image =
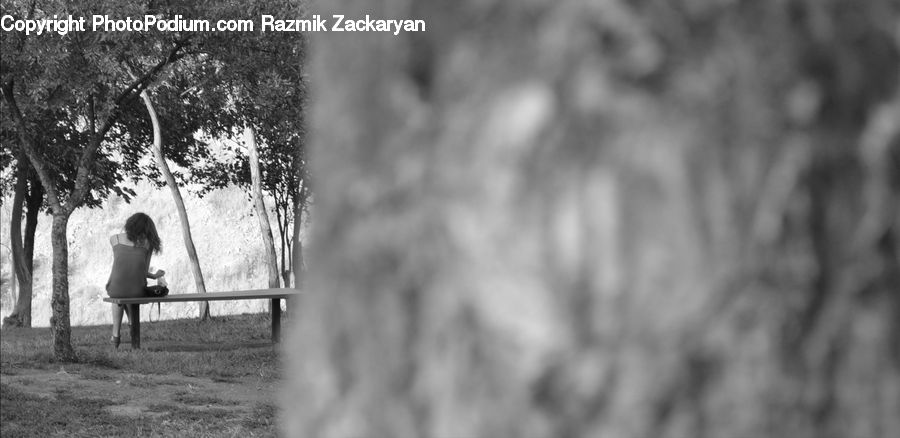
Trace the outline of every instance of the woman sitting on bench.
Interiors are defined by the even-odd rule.
[[[164,271],[158,270],[154,273],[148,272],[152,254],[161,252],[161,242],[152,219],[144,213],[136,213],[127,219],[123,233],[117,234],[110,237],[114,257],[111,274],[105,288],[109,296],[115,298],[121,298],[144,297],[147,285],[147,278],[156,279],[164,275]],[[120,343],[120,329],[123,316],[124,305],[111,304],[113,320],[111,341],[117,349]],[[133,316],[129,314],[129,321],[133,324]]]

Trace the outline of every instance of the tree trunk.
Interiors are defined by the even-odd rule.
[[[283,211],[279,218],[279,227],[281,247],[281,271],[283,287],[291,287],[292,267],[292,239],[287,235],[290,224],[288,213],[292,205],[285,205],[282,207]]]
[[[280,267],[279,271],[281,275],[282,283],[283,287],[290,287],[290,271],[288,266],[289,260],[289,243],[286,235],[287,231],[287,226],[288,216],[277,190],[275,196],[275,206],[274,210],[276,214],[276,223],[278,227],[280,250],[278,253],[280,261]]]
[[[54,214],[51,231],[52,251],[53,255],[52,270],[53,274],[52,285],[53,289],[51,303],[52,314],[50,322],[50,327],[53,338],[55,359],[67,362],[72,362],[78,360],[71,345],[70,307],[68,288],[68,265],[67,226],[69,216],[65,214]]]
[[[18,293],[13,312],[3,320],[3,326],[31,327],[33,288],[33,262],[34,240],[40,209],[43,199],[43,189],[36,176],[27,169],[26,156],[20,156],[23,169],[18,172],[10,224],[10,236],[11,240],[14,280],[18,280]],[[21,232],[22,196],[26,204],[24,240]],[[20,180],[28,180],[27,189],[23,183],[20,187]]]
[[[12,275],[10,275],[10,285],[9,292],[12,305],[15,312],[15,310],[18,304],[18,283],[17,277],[15,273],[16,269],[15,259],[11,252],[10,253],[9,258],[11,270]],[[4,319],[4,325],[6,322]]]
[[[254,204],[254,208],[259,224],[263,246],[266,256],[265,262],[267,266],[268,282],[268,288],[279,288],[278,262],[277,258],[270,224],[262,192],[261,173],[254,127],[249,126],[245,128],[244,137],[248,149],[251,177],[251,192]]]
[[[29,272],[33,273],[34,259],[34,243],[37,225],[44,199],[45,192],[39,179],[35,173],[29,171],[29,190],[26,202],[24,242],[25,259]]]
[[[277,218],[279,224],[280,244],[280,271],[282,278],[283,287],[290,287],[291,283],[290,279],[291,275],[290,271],[291,267],[289,266],[291,258],[290,255],[291,248],[289,239],[287,235],[289,225],[287,213],[286,211]]]
[[[151,119],[153,128],[153,138],[152,151],[158,167],[170,190],[179,215],[182,231],[182,236],[190,262],[197,293],[206,293],[205,283],[196,251],[192,238],[189,220],[179,188],[168,166],[162,151],[162,137],[161,126],[157,114],[147,91],[143,91],[141,95]],[[209,316],[209,304],[205,301],[200,303],[200,320],[206,320]]]
[[[100,144],[102,137],[94,136],[83,152],[77,170],[75,186],[66,205],[60,202],[56,185],[45,162],[38,151],[14,96],[12,80],[3,83],[3,98],[7,103],[16,126],[16,131],[21,149],[28,159],[47,195],[47,199],[53,213],[53,221],[51,231],[51,239],[53,255],[52,271],[51,324],[54,358],[59,361],[66,362],[77,361],[77,357],[71,345],[71,331],[69,313],[67,242],[66,233],[67,222],[70,215],[80,204],[89,188],[90,167],[93,163],[93,156]],[[93,132],[94,125],[92,120],[90,126]]]
[[[303,278],[304,274],[303,269],[303,248],[300,236],[302,225],[302,202],[295,200],[294,207],[294,219],[292,233],[292,243],[291,248],[292,254],[291,259],[291,263],[293,275],[293,287],[299,289],[303,289]]]
[[[20,154],[17,164],[16,179],[10,221],[10,242],[12,257],[13,281],[19,280],[19,292],[13,312],[3,319],[3,326],[31,327],[31,307],[32,283],[31,272],[28,268],[25,251],[23,244],[21,227],[24,201],[26,196],[28,172],[24,155]]]

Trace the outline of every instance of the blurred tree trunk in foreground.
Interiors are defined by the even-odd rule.
[[[320,14],[426,19],[428,32],[399,34],[331,32],[314,34],[312,158],[317,189],[308,296],[302,300],[289,342],[291,382],[285,396],[285,430],[290,436],[345,437],[883,437],[900,435],[900,218],[900,161],[897,4],[891,1],[673,2],[669,1],[383,2],[379,11],[363,0],[345,0]]]

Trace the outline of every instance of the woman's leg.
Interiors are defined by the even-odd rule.
[[[120,337],[120,329],[124,311],[123,312],[123,307],[117,304],[111,304],[112,308],[113,325],[112,326],[112,337]]]

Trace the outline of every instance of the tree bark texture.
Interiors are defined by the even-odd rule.
[[[16,268],[15,263],[15,259],[11,252],[9,257],[10,265],[10,269],[12,274],[10,277],[9,295],[11,300],[12,306],[15,309],[18,304],[18,295],[19,297],[18,286],[19,282],[18,281],[15,272]],[[15,321],[10,323],[15,324]],[[5,319],[3,323],[6,323]]]
[[[56,185],[49,172],[47,165],[41,156],[15,99],[13,83],[9,81],[3,84],[3,97],[15,122],[19,144],[37,175],[47,195],[47,199],[53,214],[53,220],[51,228],[51,241],[53,257],[52,268],[52,281],[51,310],[52,314],[50,322],[53,341],[53,353],[56,360],[64,362],[76,361],[77,357],[71,345],[71,329],[69,313],[67,242],[66,232],[68,218],[77,206],[82,202],[84,194],[88,188],[88,172],[84,167],[92,163],[89,159],[100,145],[100,138],[94,137],[85,148],[79,166],[74,190],[65,204],[61,202]]]
[[[291,259],[291,270],[293,274],[293,288],[302,289],[304,285],[304,271],[303,248],[301,237],[301,233],[303,217],[302,212],[301,202],[297,201],[293,205],[294,211],[294,219],[292,227],[292,232]]]
[[[900,435],[900,287],[897,270],[900,139],[896,134],[900,48],[894,34],[896,11],[888,1],[746,2],[724,4],[669,2],[469,2],[344,0],[323,5],[316,13],[425,19],[427,32],[385,33],[320,32],[313,35],[311,155],[316,192],[308,287],[285,345],[289,379],[282,416],[286,436],[343,437],[715,437],[872,438]]]
[[[192,273],[195,281],[195,288],[198,293],[206,293],[205,283],[196,250],[192,238],[189,220],[180,190],[169,168],[162,151],[163,140],[160,122],[147,90],[141,92],[141,97],[149,114],[153,128],[153,143],[151,148],[157,165],[167,184],[173,197],[179,216],[184,244],[190,261]],[[199,315],[201,320],[209,318],[209,303],[200,301]]]
[[[25,259],[29,272],[33,273],[34,267],[34,242],[38,221],[45,195],[43,187],[35,172],[29,172],[29,189],[26,201],[25,223],[24,236],[24,249]]]
[[[278,269],[278,262],[269,218],[263,197],[260,165],[255,131],[253,127],[247,126],[244,132],[244,139],[248,150],[251,179],[251,191],[254,207],[254,211],[258,219],[263,247],[266,257],[268,288],[278,288],[280,285]]]
[[[13,276],[20,286],[19,293],[13,312],[3,319],[3,326],[31,327],[31,305],[32,285],[31,273],[25,260],[25,253],[21,229],[24,203],[27,190],[27,163],[23,161],[24,157],[20,154],[16,169],[16,180],[13,197],[10,221],[10,242],[12,257]],[[23,298],[27,298],[27,304],[23,302]]]
[[[71,344],[70,307],[68,289],[68,255],[67,226],[69,215],[63,214],[54,214],[51,229],[51,235],[53,259],[52,268],[52,293],[51,304],[52,314],[50,324],[54,347],[54,355],[56,359],[65,362],[75,362],[77,358]]]
[[[27,157],[22,154],[19,158],[10,223],[10,242],[12,251],[13,271],[18,284],[17,296],[13,312],[3,319],[3,326],[31,327],[33,287],[33,262],[34,240],[40,208],[43,200],[43,191],[39,181],[28,169]],[[22,232],[22,223],[23,203],[26,208],[24,238]]]

